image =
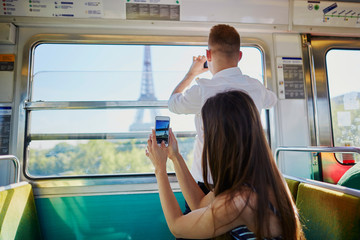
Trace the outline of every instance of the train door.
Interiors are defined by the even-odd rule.
[[[349,146],[360,147],[360,86],[359,82],[360,70],[360,38],[327,37],[303,35],[303,53],[305,62],[304,66],[307,89],[307,96],[309,121],[311,141],[311,146],[327,146],[336,147]],[[349,168],[359,161],[359,157],[357,154],[341,153],[336,154],[320,154],[320,161],[313,161],[312,166],[314,172],[316,172],[316,180],[322,180],[327,182],[336,183]]]

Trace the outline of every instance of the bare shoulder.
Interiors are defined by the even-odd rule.
[[[225,193],[220,195],[215,198],[213,202],[210,206],[214,214],[214,216],[217,220],[218,226],[224,226],[219,228],[218,230],[229,231],[241,225],[247,225],[250,219],[253,219],[253,213],[252,209],[253,199],[252,193],[247,191],[244,191],[237,193],[233,196]]]
[[[253,195],[256,195],[251,191],[241,191],[243,192],[236,193],[232,195],[224,193],[217,196],[209,195],[209,204],[193,211],[186,215],[184,215],[175,222],[176,229],[171,229],[174,235],[179,238],[209,238],[221,235],[232,230],[241,225],[246,225],[251,224],[254,220],[253,202],[254,202]]]

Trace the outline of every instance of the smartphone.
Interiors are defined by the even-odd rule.
[[[204,68],[208,68],[208,63],[207,60],[204,64]]]
[[[168,146],[169,131],[170,121],[170,117],[166,116],[156,116],[155,119],[155,128],[156,138],[158,145],[161,145],[162,141],[164,141],[166,146]]]

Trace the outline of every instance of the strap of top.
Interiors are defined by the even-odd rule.
[[[230,236],[231,235],[233,239],[238,240],[255,240],[256,238],[255,234],[251,231],[248,229],[246,225],[242,225],[234,229],[230,232]],[[263,240],[283,240],[281,236],[277,236],[279,237],[267,238],[263,238]]]
[[[280,215],[280,214],[277,210],[272,204],[270,201],[269,204],[268,203],[270,209],[275,215],[279,217]]]

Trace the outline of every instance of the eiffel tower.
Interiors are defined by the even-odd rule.
[[[141,93],[138,101],[156,101],[157,99],[154,92],[154,85],[152,72],[151,57],[150,46],[145,44],[144,49],[144,58],[142,74],[141,89]],[[154,127],[155,118],[156,114],[156,109],[150,109],[151,121],[147,122],[144,121],[144,117],[145,109],[141,108],[137,110],[135,120],[128,130],[133,131],[142,131],[146,130],[147,131]]]

